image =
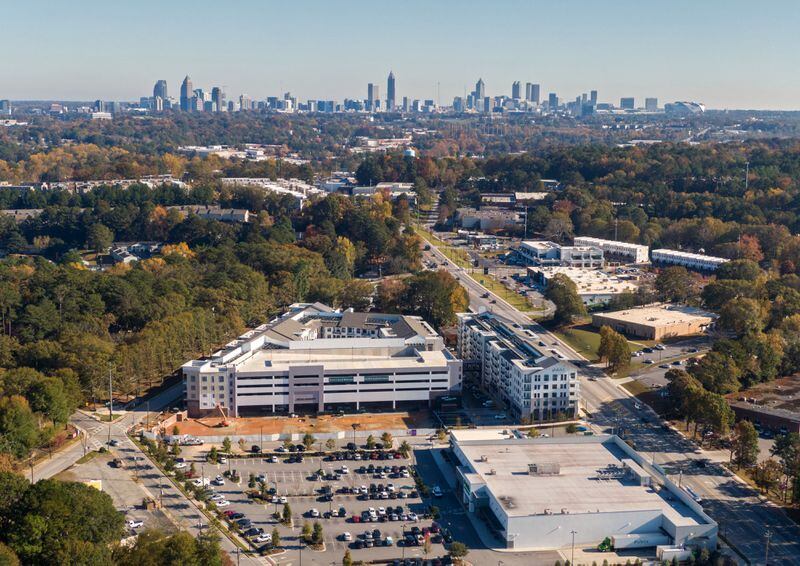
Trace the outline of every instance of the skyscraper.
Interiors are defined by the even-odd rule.
[[[192,82],[188,74],[184,80],[181,86],[180,97],[180,107],[182,111],[191,111],[195,109],[192,108],[193,88]]]
[[[515,99],[520,99],[521,97],[521,85],[520,81],[514,81],[512,85],[512,98]]]
[[[548,106],[550,111],[553,111],[557,109],[559,104],[558,97],[556,93],[549,93],[548,98]]]
[[[158,80],[155,84],[153,91],[153,97],[155,98],[159,97],[165,101],[168,97],[168,86],[166,80]]]
[[[635,101],[634,97],[624,97],[620,99],[620,108],[633,110],[635,107]]]
[[[540,84],[531,84],[531,95],[529,99],[531,101],[538,105],[540,102]]]
[[[213,104],[215,112],[223,112],[227,111],[227,103],[226,103],[224,90],[220,87],[213,87],[212,89],[211,100]]]
[[[591,90],[590,93],[590,104],[593,106],[597,106],[598,94],[597,90]]]
[[[387,81],[387,98],[386,111],[393,111],[395,107],[396,101],[395,78],[392,71],[390,71]]]
[[[482,100],[485,96],[485,84],[481,77],[477,82],[475,88],[475,98],[478,100]]]
[[[658,108],[658,99],[656,98],[646,98],[645,101],[645,110],[649,112],[656,112]]]
[[[367,110],[371,112],[374,112],[378,110],[380,97],[379,92],[379,86],[372,83],[368,83]]]

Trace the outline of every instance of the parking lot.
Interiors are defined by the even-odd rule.
[[[425,518],[430,502],[424,503],[411,476],[412,460],[406,458],[347,460],[334,460],[311,455],[303,457],[302,462],[287,463],[291,454],[266,453],[258,457],[228,459],[225,463],[214,464],[204,461],[210,446],[186,448],[183,455],[186,461],[194,464],[197,474],[210,482],[209,487],[218,498],[227,502],[221,510],[240,519],[246,519],[242,530],[260,529],[269,534],[276,527],[281,537],[281,546],[291,552],[276,557],[277,561],[299,550],[299,536],[304,522],[318,522],[323,526],[325,554],[334,553],[325,563],[340,559],[348,547],[354,559],[397,558],[423,556],[422,530],[431,527],[433,519]],[[250,497],[248,493],[251,474],[257,479],[256,492],[263,485],[271,502]],[[432,533],[429,557],[443,556],[446,552],[440,541],[440,534]],[[273,517],[273,513],[283,513],[284,501],[291,507],[292,526],[283,525]],[[409,539],[406,545],[398,545],[415,527],[420,530],[420,537]],[[235,470],[241,479],[236,484],[221,476]],[[327,489],[331,492],[329,496],[322,492]],[[369,530],[370,538],[362,536]],[[219,475],[222,482],[213,481]],[[392,545],[386,545],[388,536]],[[277,462],[270,462],[274,455]]]

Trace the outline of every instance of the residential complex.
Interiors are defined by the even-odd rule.
[[[630,263],[645,263],[649,261],[649,246],[591,237],[574,237],[574,246],[590,246],[598,248],[602,250],[607,258],[609,257],[622,259]]]
[[[509,412],[517,418],[528,418],[534,420],[546,420],[560,415],[577,416],[579,407],[580,386],[576,367],[556,354],[544,353],[531,343],[532,335],[508,325],[498,317],[488,312],[479,314],[465,313],[459,314],[457,351],[460,358],[480,368],[480,382],[484,390],[503,401],[508,407]]]
[[[730,259],[674,250],[662,249],[652,250],[651,259],[654,264],[676,265],[684,267],[688,269],[700,271],[714,271],[721,265],[731,260]]]
[[[199,415],[223,408],[233,415],[300,411],[329,411],[345,408],[358,410],[363,407],[397,408],[401,404],[417,407],[426,406],[437,397],[461,389],[462,365],[444,346],[443,339],[422,318],[402,315],[336,311],[323,304],[298,303],[281,316],[244,334],[207,358],[190,361],[183,366],[187,404],[190,415]]]
[[[577,288],[577,292],[584,304],[588,307],[607,304],[616,296],[626,292],[633,293],[638,289],[638,284],[633,277],[625,276],[609,273],[599,269],[587,269],[572,267],[550,266],[546,267],[527,267],[528,278],[535,285],[545,289],[547,284],[555,275],[560,274],[564,275],[574,282]]]
[[[572,545],[596,545],[608,537],[617,549],[655,547],[658,560],[686,559],[692,548],[716,549],[718,527],[691,495],[670,480],[659,467],[651,464],[618,437],[608,435],[549,438],[521,438],[494,430],[452,430],[451,446],[456,457],[459,487],[456,492],[469,512],[486,521],[507,547],[522,550],[560,549]]]
[[[599,247],[578,245],[572,246],[564,246],[548,241],[536,240],[538,241],[523,241],[516,250],[519,255],[528,265],[547,266],[559,266],[581,268],[602,268],[604,264],[604,253]]]
[[[629,336],[652,340],[658,340],[669,337],[684,336],[705,332],[715,321],[718,315],[692,307],[668,304],[659,304],[628,309],[620,311],[597,313],[592,316],[592,323],[594,327],[608,326]]]

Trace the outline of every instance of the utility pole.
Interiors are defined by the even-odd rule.
[[[572,537],[571,562],[570,560],[570,562],[571,566],[574,566],[574,554],[575,538],[575,534],[578,532],[574,530],[571,531]]]
[[[113,419],[113,396],[112,375],[112,371],[110,363],[109,365],[109,418],[108,435],[108,439],[109,445],[111,440],[111,427]]]
[[[765,560],[765,566],[769,566],[769,560],[768,562],[769,553],[770,539],[772,534],[770,530],[768,528],[765,534],[766,539]]]

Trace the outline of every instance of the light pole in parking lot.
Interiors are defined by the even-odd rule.
[[[572,530],[571,529],[572,541],[571,556],[570,565],[574,564],[574,556],[575,536],[577,532],[578,531]]]
[[[769,566],[769,560],[768,562],[769,554],[770,539],[772,535],[771,531],[768,528],[765,534],[766,541],[765,558],[765,566]]]
[[[405,535],[407,524],[403,524],[402,527],[402,537],[403,535],[402,544],[402,558],[405,559],[405,550],[406,544]]]

